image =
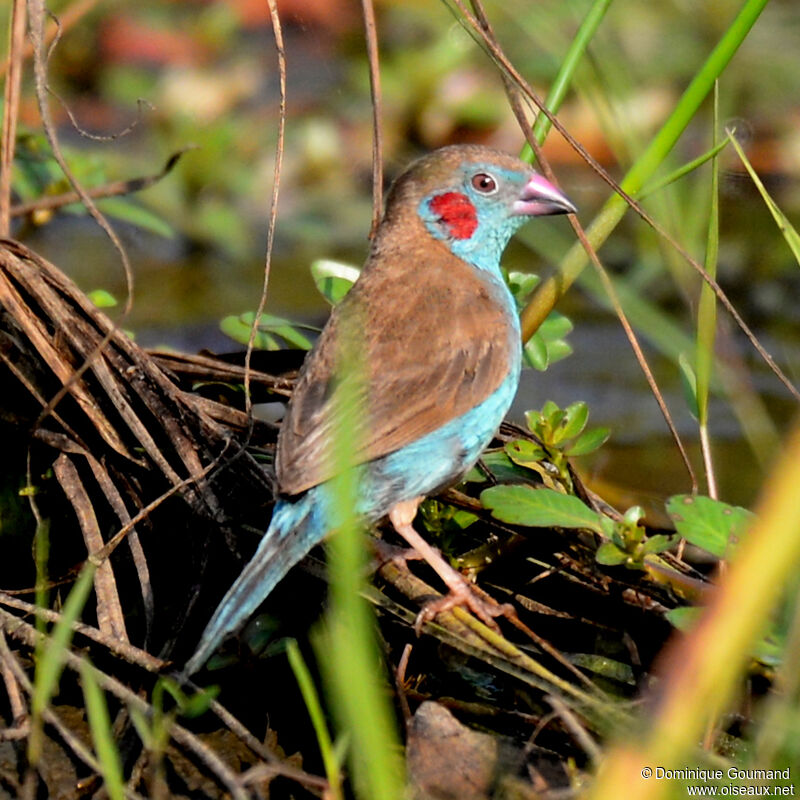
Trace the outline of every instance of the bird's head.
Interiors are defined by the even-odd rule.
[[[576,212],[575,207],[563,194],[525,163],[513,157],[490,148],[474,145],[457,145],[439,149],[413,163],[395,182],[387,198],[386,221],[394,221],[415,213],[430,235],[446,244],[454,254],[482,269],[495,269],[499,264],[501,254],[514,232],[531,217]]]

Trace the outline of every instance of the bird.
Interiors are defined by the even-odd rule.
[[[289,570],[330,533],[335,512],[330,486],[337,470],[329,445],[344,382],[337,372],[337,349],[348,330],[357,332],[360,376],[358,408],[343,412],[358,416],[359,434],[350,457],[356,472],[355,513],[369,525],[388,515],[395,529],[441,576],[456,601],[473,607],[465,581],[413,527],[420,500],[455,483],[473,466],[498,429],[517,391],[521,365],[521,336],[517,308],[501,272],[500,258],[513,233],[531,217],[577,213],[572,201],[525,162],[490,147],[464,144],[442,147],[417,159],[393,182],[387,194],[384,213],[357,281],[335,308],[302,367],[279,431],[275,461],[277,499],[270,523],[254,555],[218,605],[184,671],[187,676],[199,671],[226,635],[238,628],[260,605]]]

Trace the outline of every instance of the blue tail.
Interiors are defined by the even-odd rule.
[[[327,530],[324,514],[318,499],[319,487],[315,487],[294,502],[279,500],[275,507],[270,525],[253,557],[223,598],[206,628],[195,652],[184,668],[184,675],[189,676],[200,669],[227,634],[236,629],[267,597],[288,571],[325,537]]]

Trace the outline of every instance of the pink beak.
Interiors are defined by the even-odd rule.
[[[515,201],[512,208],[514,214],[532,216],[539,216],[572,213],[576,213],[577,209],[569,199],[538,173],[534,173],[522,189],[519,199]]]

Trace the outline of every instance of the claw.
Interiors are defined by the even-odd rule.
[[[414,625],[415,633],[419,636],[425,623],[433,619],[438,615],[451,610],[456,607],[463,607],[480,619],[483,623],[496,632],[501,631],[495,620],[498,616],[504,616],[509,619],[516,616],[516,610],[509,604],[500,604],[461,576],[462,580],[461,586],[453,587],[448,595],[426,603],[417,616]]]

